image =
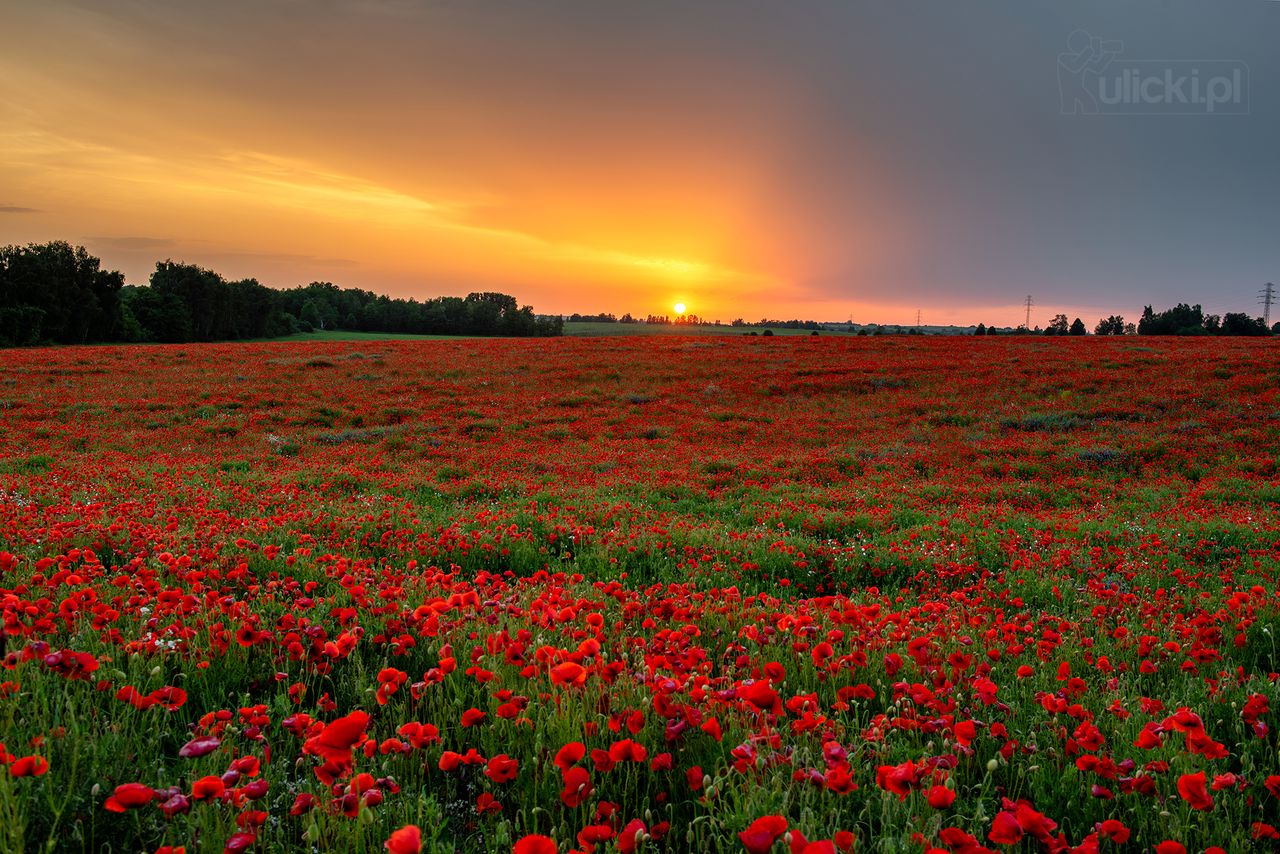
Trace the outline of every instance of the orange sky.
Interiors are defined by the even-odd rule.
[[[1018,323],[1024,293],[1037,290],[1036,324],[1060,309],[1093,320],[1116,309],[1107,292],[1065,293],[1091,267],[1071,259],[1045,277],[1033,258],[1022,271],[996,271],[1000,237],[1012,240],[1028,215],[1000,188],[973,179],[967,153],[960,154],[965,193],[937,185],[913,158],[935,132],[894,98],[849,89],[857,74],[844,66],[847,40],[816,14],[758,24],[722,3],[688,4],[649,17],[624,4],[570,4],[572,13],[540,15],[510,3],[353,0],[190,3],[66,0],[21,4],[7,4],[0,40],[0,244],[63,239],[82,244],[140,284],[159,259],[183,260],[278,287],[323,280],[407,297],[501,289],[545,312],[667,313],[676,300],[708,318],[809,318],[912,323],[920,307],[926,323]],[[893,106],[905,130],[867,112],[880,102]]]
[[[271,68],[258,51],[289,29],[281,20],[235,48],[213,47],[202,23],[174,23],[144,10],[122,20],[84,8],[52,4],[16,10],[26,26],[7,28],[0,54],[0,182],[6,203],[36,209],[1,221],[5,243],[65,237],[84,244],[139,283],[163,256],[201,263],[232,277],[253,276],[280,287],[320,279],[402,295],[427,296],[493,287],[514,293],[540,310],[659,312],[680,298],[701,314],[768,308],[768,294],[785,284],[785,264],[759,262],[740,253],[753,180],[753,152],[724,156],[711,128],[694,126],[669,145],[644,115],[609,128],[580,128],[574,105],[527,105],[517,91],[483,102],[504,81],[478,82],[474,91],[445,74],[418,77],[364,66],[365,81],[293,65],[317,59],[295,46],[281,68]],[[333,47],[343,26],[367,27],[364,44],[395,42],[395,18],[336,17],[319,27],[318,42]],[[360,63],[375,62],[371,51],[356,46]]]

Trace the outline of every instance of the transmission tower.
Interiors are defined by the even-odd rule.
[[[1024,327],[1027,331],[1031,330],[1030,318],[1031,316],[1031,311],[1033,304],[1033,300],[1031,295],[1028,295],[1025,300],[1025,322]]]
[[[1267,283],[1259,293],[1259,302],[1264,306],[1264,324],[1270,327],[1270,311],[1275,299],[1275,285],[1271,283]]]
[[[917,308],[916,317],[916,326],[918,329],[921,325],[921,310]]]

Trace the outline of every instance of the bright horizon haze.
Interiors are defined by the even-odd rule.
[[[795,318],[900,323],[1018,325],[1028,293],[1035,299],[1033,326],[1062,311],[1092,327],[1100,316],[1197,301],[1208,311],[1261,313],[1256,291],[1280,275],[1275,245],[1280,178],[1280,1],[1114,0],[859,3],[852,0],[514,3],[507,0],[234,0],[218,4],[167,0],[0,0],[0,244],[70,240],[142,285],[158,259],[185,261],[282,288],[319,280],[408,298],[502,290],[543,312],[670,314],[675,302],[708,319]]]

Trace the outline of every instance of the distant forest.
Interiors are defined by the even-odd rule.
[[[398,299],[324,282],[283,290],[270,288],[253,279],[228,281],[216,272],[196,266],[166,261],[158,263],[147,287],[125,286],[122,273],[102,269],[100,260],[81,248],[59,241],[0,248],[0,346],[121,342],[185,343],[280,337],[317,330],[344,330],[393,333],[493,336],[555,336],[563,333],[563,321],[558,317],[538,318],[530,306],[519,306],[513,296],[489,292],[424,300]]]

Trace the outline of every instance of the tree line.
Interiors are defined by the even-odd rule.
[[[1140,335],[1167,336],[1260,336],[1280,335],[1280,321],[1268,327],[1264,319],[1252,317],[1245,313],[1227,313],[1221,316],[1204,313],[1200,305],[1191,306],[1181,303],[1172,308],[1157,312],[1147,305],[1138,323],[1126,322],[1123,316],[1115,315],[1100,319],[1092,332],[1099,336]],[[1000,332],[981,323],[975,329],[975,336],[1003,334],[1024,335],[1029,334],[1083,336],[1088,332],[1080,317],[1069,323],[1065,314],[1057,314],[1045,329],[1037,328],[1030,330],[1021,325],[1017,329]]]
[[[159,261],[147,287],[126,286],[122,273],[102,269],[101,261],[82,248],[58,241],[0,248],[0,346],[22,346],[46,343],[135,342],[181,343],[280,337],[318,329],[417,334],[500,336],[555,336],[563,333],[560,317],[540,318],[510,295],[492,292],[419,300],[395,298],[321,281],[286,290],[270,288],[253,279],[229,281],[216,272],[192,264]]]

